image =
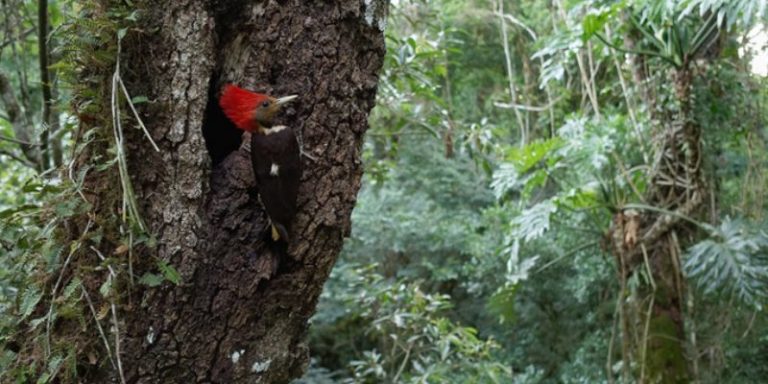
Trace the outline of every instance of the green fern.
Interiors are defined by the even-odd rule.
[[[684,265],[684,269],[688,276],[696,280],[698,284],[707,293],[724,290],[733,292],[746,303],[761,308],[761,302],[768,294],[768,260],[765,253],[768,248],[768,235],[761,231],[757,232],[745,222],[741,220],[726,218],[716,231],[713,236],[692,246],[688,251],[688,255]]]

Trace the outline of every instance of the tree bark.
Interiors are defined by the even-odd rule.
[[[128,236],[106,235],[93,250],[115,257],[117,313],[103,320],[109,347],[100,342],[93,316],[87,324],[96,357],[112,354],[114,360],[79,357],[85,382],[170,383],[284,383],[303,374],[309,360],[305,336],[320,293],[350,228],[350,218],[362,177],[361,150],[368,114],[374,104],[379,72],[385,52],[383,32],[387,7],[385,0],[347,0],[334,2],[177,0],[160,2],[147,0],[136,4],[143,16],[140,30],[131,29],[121,43],[120,73],[131,96],[144,95],[150,100],[139,113],[160,151],[155,151],[142,130],[123,125],[128,168],[142,218],[158,246],[130,245],[130,253],[120,247]],[[227,81],[276,96],[298,94],[300,98],[280,119],[302,135],[303,149],[317,160],[302,156],[304,168],[288,254],[265,245],[267,219],[259,202],[248,153],[237,149],[241,141],[217,110],[217,91]],[[114,171],[113,175],[90,173],[85,188],[98,217],[116,220],[122,205]],[[157,273],[157,263],[172,265],[180,274],[179,285],[167,283],[151,288],[134,281],[147,272]],[[106,273],[81,278],[87,293],[97,301]],[[78,258],[72,270],[91,271],[102,262],[91,254]],[[78,160],[81,170],[89,159],[106,152],[98,143]],[[59,323],[56,334],[59,339],[83,331]],[[106,85],[114,68],[102,69]],[[70,227],[78,237],[84,225]]]

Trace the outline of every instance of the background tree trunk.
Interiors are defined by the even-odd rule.
[[[301,375],[310,360],[304,338],[321,289],[350,230],[350,218],[362,177],[361,149],[369,111],[373,108],[379,72],[385,52],[383,33],[387,2],[352,0],[334,2],[177,0],[169,1],[145,1],[136,5],[142,15],[140,32],[130,31],[122,41],[119,70],[132,96],[146,95],[150,102],[139,112],[160,152],[156,152],[141,130],[124,128],[129,172],[144,223],[156,239],[157,247],[135,248],[137,253],[122,261],[136,278],[166,262],[180,273],[180,283],[149,288],[140,284],[120,284],[117,317],[119,343],[111,346],[116,362],[88,370],[87,377],[94,383],[122,375],[127,383],[261,383],[286,382]],[[266,218],[258,199],[248,154],[236,149],[241,142],[216,108],[217,91],[226,82],[234,82],[251,89],[276,95],[299,94],[300,98],[281,118],[303,135],[303,149],[318,160],[303,157],[304,169],[288,258],[280,256],[263,244]],[[119,209],[119,185],[93,175],[87,183],[99,210]],[[94,298],[103,281],[85,281]],[[105,239],[98,247],[104,255],[121,254],[112,250]],[[207,148],[221,160],[211,163]],[[99,260],[82,258],[79,267]],[[110,78],[112,69],[106,69],[103,78]]]
[[[623,304],[624,319],[625,359],[629,355],[639,366],[637,374],[640,382],[686,383],[690,381],[686,352],[684,321],[685,280],[682,271],[681,253],[684,247],[695,239],[697,228],[684,218],[695,217],[700,212],[706,191],[702,168],[702,148],[699,125],[692,114],[692,71],[687,66],[676,69],[670,76],[675,88],[674,105],[668,106],[669,111],[658,123],[660,127],[654,140],[658,144],[656,160],[651,173],[647,199],[648,203],[661,209],[661,213],[657,212],[640,213],[634,210],[624,210],[614,217],[613,235],[614,253],[619,259],[622,291],[626,290],[628,276],[634,271],[641,270],[645,272],[638,287],[638,297]]]

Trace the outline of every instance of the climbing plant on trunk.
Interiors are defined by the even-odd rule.
[[[686,335],[684,326],[686,294],[681,258],[683,251],[701,235],[696,220],[700,215],[707,194],[700,126],[692,112],[693,104],[692,91],[695,74],[694,60],[705,62],[718,56],[722,23],[715,12],[704,12],[699,16],[690,16],[661,7],[648,6],[622,13],[621,18],[630,32],[630,44],[624,46],[603,36],[600,32],[608,17],[618,15],[617,8],[600,15],[591,15],[585,19],[584,28],[587,37],[594,36],[612,48],[645,59],[632,61],[633,65],[643,65],[649,60],[658,60],[663,71],[663,76],[673,88],[664,91],[667,96],[663,105],[658,105],[656,97],[646,89],[647,78],[642,78],[647,72],[645,68],[634,68],[633,72],[652,113],[654,157],[647,173],[648,184],[640,204],[627,204],[615,214],[610,234],[613,252],[617,260],[622,295],[629,295],[628,281],[633,275],[640,276],[636,295],[621,302],[625,371],[625,379],[629,374],[626,362],[637,362],[634,374],[641,382],[690,382],[691,376],[686,351]]]

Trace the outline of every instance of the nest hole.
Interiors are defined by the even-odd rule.
[[[203,135],[208,153],[214,166],[221,162],[231,153],[238,149],[242,140],[242,132],[227,118],[219,105],[219,94],[218,75],[214,74],[211,78],[209,86],[208,101],[203,121]]]

